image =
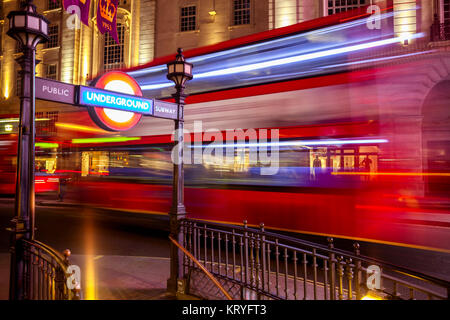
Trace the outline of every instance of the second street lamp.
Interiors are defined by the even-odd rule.
[[[187,95],[184,93],[185,83],[193,78],[192,71],[193,65],[185,61],[181,48],[179,48],[175,61],[171,62],[167,64],[168,71],[167,78],[175,83],[176,93],[172,95],[177,105],[178,113],[177,121],[175,119],[175,141],[176,145],[173,154],[177,154],[174,158],[172,207],[169,214],[170,224],[170,235],[180,243],[183,243],[183,234],[180,228],[180,220],[185,218],[186,212],[184,204],[184,179],[183,158],[184,136],[183,138],[184,128],[184,103]],[[181,251],[171,242],[170,252],[171,260],[170,273],[170,277],[167,282],[167,287],[168,291],[174,294],[180,289],[178,285],[178,278],[182,273],[183,264]]]
[[[22,85],[20,97],[20,115],[18,147],[15,212],[15,216],[13,222],[11,248],[10,299],[29,299],[27,290],[30,286],[26,282],[30,280],[26,275],[29,270],[24,258],[19,239],[34,239],[34,215],[35,209],[34,176],[35,124],[35,84],[36,48],[38,44],[48,40],[48,20],[37,12],[31,0],[28,0],[20,11],[13,11],[8,14],[9,28],[7,34],[18,42],[23,54],[17,60],[21,67],[21,79]]]

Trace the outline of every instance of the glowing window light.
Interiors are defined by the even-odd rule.
[[[9,87],[7,83],[5,86],[4,96],[6,100],[7,99],[9,98]]]
[[[5,131],[7,132],[11,132],[13,130],[13,126],[10,124],[6,124],[4,127]]]
[[[412,39],[412,35],[416,32],[417,28],[417,23],[416,10],[418,9],[416,5],[416,0],[394,0],[394,31],[396,35],[403,38],[401,42],[406,45],[409,44]]]
[[[96,138],[76,139],[72,139],[72,143],[74,144],[78,144],[97,143],[104,143],[123,142],[140,140],[142,138],[138,137],[109,137],[107,138]]]

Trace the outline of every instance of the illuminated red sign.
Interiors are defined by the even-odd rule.
[[[110,131],[122,131],[129,130],[137,124],[141,118],[143,114],[109,108],[95,107],[88,107],[89,114],[95,123],[103,129]],[[142,96],[142,92],[139,85],[132,77],[125,73],[118,71],[111,71],[97,78],[91,85],[93,85],[97,88],[121,93],[129,95]]]

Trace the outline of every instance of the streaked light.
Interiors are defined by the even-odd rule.
[[[246,50],[253,49],[268,45],[272,45],[276,43],[299,38],[330,33],[338,30],[342,30],[360,25],[366,24],[366,19],[359,19],[361,20],[352,21],[344,24],[340,24],[336,26],[332,26],[286,37],[279,39],[274,39],[270,41],[247,45],[243,47],[215,52],[199,56],[193,57],[186,59],[189,63],[195,63],[203,61],[214,58],[220,57],[238,52],[242,52],[242,50]],[[161,65],[127,72],[127,73],[133,76],[137,77],[141,76],[145,74],[150,74],[159,72],[167,70],[165,65]],[[385,19],[393,16],[393,13],[386,13],[381,16],[380,19]],[[172,82],[169,86],[173,86]],[[145,87],[141,85],[141,89]],[[153,89],[159,88],[158,86]]]
[[[108,133],[112,133],[98,128],[89,127],[89,126],[78,125],[67,123],[59,123],[59,122],[54,125],[56,126],[64,129],[77,131],[90,132],[101,133],[105,134]]]
[[[372,293],[370,293],[366,295],[360,300],[383,300],[383,298]]]
[[[19,119],[17,118],[10,118],[8,119],[0,119],[0,123],[11,122],[19,122]],[[44,121],[49,120],[51,119],[45,118],[38,118],[34,120],[37,121]]]
[[[74,144],[95,143],[104,143],[123,142],[140,140],[142,138],[138,137],[109,137],[107,138],[94,138],[76,139],[72,139],[72,143]]]
[[[261,147],[270,147],[293,146],[300,146],[298,147],[307,146],[312,146],[335,145],[360,144],[375,144],[386,143],[389,141],[386,139],[366,139],[344,140],[340,140],[334,139],[332,140],[304,140],[286,141],[278,142],[256,143],[239,143],[217,144],[212,144],[211,147],[218,148],[238,148]],[[206,147],[202,145],[194,145],[189,148],[201,148]]]
[[[330,174],[335,175],[359,175],[364,176],[368,175],[373,176],[435,176],[446,177],[450,177],[450,173],[428,173],[408,172],[333,172]]]
[[[382,61],[398,59],[413,56],[431,53],[438,51],[436,50],[426,50],[428,51],[423,51],[419,52],[400,55],[395,56],[391,56],[382,58],[378,58],[362,60],[353,62],[342,63],[340,64],[329,65],[322,67],[319,68],[322,69],[326,69],[354,65],[363,64]]]
[[[341,54],[388,45],[412,39],[424,37],[425,33],[419,33],[415,34],[409,34],[387,39],[381,40],[339,48],[324,50],[317,52],[308,53],[286,58],[282,58],[263,62],[228,68],[201,73],[195,75],[195,79],[199,79],[211,77],[228,75],[233,74],[284,65],[292,63],[302,62],[331,56]],[[172,84],[163,82],[165,83],[143,85],[140,87],[144,90],[148,90],[159,89],[172,86]]]
[[[226,75],[266,68],[283,65],[326,57],[334,55],[352,52],[396,43],[405,40],[404,37],[395,37],[387,39],[339,48],[326,50],[284,58],[258,63],[235,67],[218,70],[202,73],[195,75],[196,79],[209,77]],[[424,32],[419,34],[411,35],[406,36],[408,39],[413,38],[419,38],[424,36]]]
[[[37,142],[39,143],[35,143],[35,146],[43,149],[56,148],[60,147],[58,143],[51,143],[41,142]]]
[[[173,85],[173,83],[166,82],[168,83],[163,83],[151,85],[142,85],[141,88],[143,90],[148,90],[159,89],[168,87],[172,87]]]
[[[0,123],[9,122],[19,122],[19,119],[2,119],[1,118]]]

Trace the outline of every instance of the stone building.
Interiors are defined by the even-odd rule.
[[[37,10],[50,20],[49,33],[50,39],[49,43],[38,45],[37,58],[40,62],[37,67],[37,76],[75,84],[83,84],[102,72],[145,64],[158,57],[174,54],[177,47],[189,49],[210,45],[224,41],[329,15],[377,2],[376,0],[171,0],[120,0],[117,19],[120,44],[116,44],[110,36],[100,34],[96,25],[96,15],[97,1],[91,0],[89,27],[78,23],[78,19],[63,10],[59,0],[34,0]],[[430,33],[432,24],[436,28],[429,36],[445,40],[450,38],[450,0],[388,0],[388,6],[393,5],[395,10],[403,10],[417,6],[418,10],[401,13],[395,20],[394,30],[397,34],[419,32]],[[19,65],[14,61],[20,55],[15,40],[6,35],[8,22],[6,17],[9,11],[20,9],[20,0],[2,0],[0,10],[0,115],[17,115],[19,103],[17,96],[20,91]],[[60,106],[38,102],[36,115],[56,120]],[[6,131],[0,125],[0,133],[11,133]]]

